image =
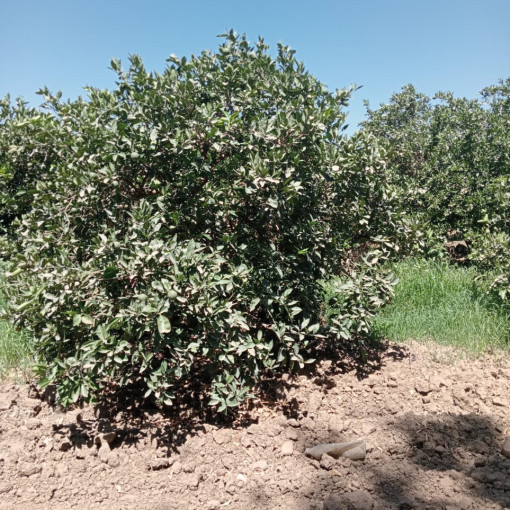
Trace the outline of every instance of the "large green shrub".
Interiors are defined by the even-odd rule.
[[[11,305],[6,314],[34,334],[40,384],[55,383],[62,403],[98,396],[110,382],[119,386],[142,381],[147,393],[169,402],[182,379],[198,376],[211,383],[211,403],[220,403],[220,409],[240,403],[262,369],[306,362],[305,349],[322,338],[353,338],[358,334],[356,314],[364,315],[363,307],[353,303],[351,312],[343,309],[350,322],[331,329],[321,326],[322,277],[340,272],[357,248],[361,254],[356,266],[363,269],[368,249],[384,256],[406,230],[385,179],[384,155],[372,137],[361,134],[347,140],[340,134],[350,90],[331,93],[296,61],[293,51],[281,45],[274,59],[261,39],[254,47],[231,31],[215,55],[209,51],[188,59],[171,56],[163,74],[147,72],[136,55],[125,72],[117,60],[111,63],[119,78],[113,92],[88,88],[88,99],[65,103],[45,92],[59,132],[67,133],[66,157],[55,162],[47,178],[37,183],[30,209],[22,218],[8,257],[5,289]],[[390,292],[385,279],[363,277],[362,289],[373,295]],[[357,270],[347,272],[356,280]]]

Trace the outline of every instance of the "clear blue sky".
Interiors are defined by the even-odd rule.
[[[35,91],[45,85],[53,91],[62,90],[65,97],[76,98],[85,84],[112,89],[116,75],[108,69],[111,58],[117,57],[126,62],[128,55],[134,53],[141,55],[148,69],[162,71],[166,65],[165,60],[171,53],[181,56],[217,48],[219,41],[215,36],[229,28],[248,35],[253,42],[260,34],[273,48],[280,41],[294,48],[308,69],[331,89],[348,87],[352,82],[364,87],[356,93],[349,109],[350,131],[364,116],[363,99],[368,99],[373,107],[386,101],[405,84],[412,83],[423,93],[432,94],[439,90],[449,90],[460,96],[474,97],[482,88],[510,75],[510,0],[261,0],[249,2],[238,0],[190,0],[186,2],[169,0],[2,0],[0,7],[0,95],[22,96],[35,106],[41,102]]]

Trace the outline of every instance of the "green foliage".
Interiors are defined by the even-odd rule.
[[[477,266],[486,271],[498,274],[492,281],[491,289],[497,292],[504,301],[508,301],[510,297],[510,179],[508,175],[494,181],[487,191],[489,195],[486,206],[487,213],[481,221],[481,227],[479,231],[473,234],[470,258]]]
[[[59,124],[54,116],[50,113],[28,107],[26,103],[19,99],[12,106],[8,95],[4,100],[0,100],[0,234],[10,234],[13,222],[30,209],[37,183],[42,180],[46,179],[47,174],[51,172],[53,165],[65,158],[65,149],[68,137],[65,132],[59,130]]]
[[[497,348],[510,348],[510,314],[507,308],[500,307],[487,295],[488,285],[484,280],[480,280],[478,272],[473,268],[464,268],[447,264],[449,262],[418,259],[408,259],[393,265],[392,270],[398,279],[393,300],[374,320],[374,332],[397,342],[410,340],[433,340],[442,344],[462,347],[468,351],[477,353]]]
[[[338,276],[323,281],[323,297],[325,305],[325,319],[338,336],[343,339],[360,338],[362,342],[372,333],[374,319],[382,307],[389,303],[394,294],[393,288],[396,282],[392,276],[381,271],[376,253],[370,252],[358,267],[353,267]]]
[[[438,93],[431,99],[419,93],[411,86],[404,87],[401,93],[393,95],[390,102],[376,110],[368,109],[368,118],[363,124],[363,129],[389,145],[389,166],[396,184],[400,184],[403,207],[412,214],[418,213],[439,234],[461,238],[479,227],[479,222],[499,208],[492,191],[501,179],[508,176],[510,165],[510,111],[509,105],[510,79],[496,86],[483,89],[480,100],[457,99],[450,93]]]
[[[388,282],[375,278],[362,260],[351,288],[340,287],[342,315],[333,331],[321,326],[322,277],[340,273],[353,252],[363,246],[374,246],[383,255],[397,249],[408,228],[401,220],[394,192],[387,186],[384,154],[372,137],[361,133],[346,141],[341,132],[350,91],[331,93],[305,70],[288,47],[280,46],[274,59],[261,39],[255,46],[230,31],[216,54],[206,52],[188,59],[171,56],[163,74],[147,72],[138,56],[131,56],[129,70],[123,70],[119,61],[111,62],[119,80],[113,92],[88,88],[88,99],[65,103],[45,91],[47,108],[52,111],[50,131],[67,134],[58,144],[58,155],[31,191],[33,198],[10,243],[6,275],[9,305],[5,314],[33,333],[38,360],[37,371],[41,385],[56,384],[61,403],[97,398],[109,383],[122,386],[142,380],[147,394],[170,403],[177,387],[185,378],[199,377],[211,384],[211,403],[221,410],[239,405],[262,370],[305,363],[304,350],[326,335],[335,342],[367,330],[366,307],[374,309],[373,297],[388,292]],[[40,153],[51,152],[50,139],[36,134]],[[6,165],[22,175],[24,160],[6,158]],[[25,144],[19,142],[19,154],[29,154],[30,135]],[[4,139],[13,139],[8,128]]]
[[[403,207],[419,231],[430,231],[424,239],[429,247],[435,245],[433,240],[464,239],[471,245],[469,260],[492,279],[492,288],[505,300],[510,294],[510,244],[508,236],[510,225],[510,78],[482,91],[480,99],[473,100],[454,98],[451,93],[438,93],[431,99],[417,92],[412,86],[404,87],[401,93],[394,95],[389,103],[376,110],[368,109],[368,119],[363,125],[363,130],[373,135],[388,148],[390,178],[395,186]]]

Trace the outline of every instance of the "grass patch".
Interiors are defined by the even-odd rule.
[[[432,261],[409,259],[392,266],[392,271],[399,280],[395,288],[395,296],[391,304],[384,308],[374,321],[375,334],[386,337],[391,341],[402,342],[412,339],[420,341],[432,340],[440,344],[460,347],[475,354],[501,348],[509,349],[510,313],[493,302],[487,294],[487,285],[476,279],[478,274],[475,269],[455,266],[443,261]]]
[[[28,374],[28,365],[31,358],[31,343],[27,334],[15,330],[13,326],[8,322],[0,319],[0,381],[8,377],[19,377],[24,380]],[[4,304],[0,295],[0,310]]]

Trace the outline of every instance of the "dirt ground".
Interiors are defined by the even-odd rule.
[[[122,402],[106,410],[86,407],[65,412],[39,399],[29,386],[4,385],[0,387],[0,509],[105,509],[168,510],[174,509],[227,510],[275,509],[294,510],[377,510],[407,509],[484,510],[510,508],[510,355],[488,356],[477,360],[463,359],[447,348],[413,343],[403,347],[393,345],[373,356],[364,368],[347,359],[322,361],[316,371],[265,381],[256,399],[232,421],[220,422],[198,404],[165,413],[157,409],[122,408]],[[305,455],[304,449],[322,443],[348,441],[359,438],[366,439],[367,451],[364,461],[323,456],[320,462]]]

